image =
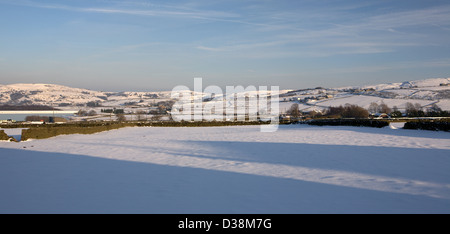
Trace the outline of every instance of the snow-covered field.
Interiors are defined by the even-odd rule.
[[[261,134],[259,126],[177,128],[135,127],[88,135],[66,135],[44,140],[34,140],[23,142],[0,142],[0,213],[450,213],[450,134],[446,132],[407,130],[399,129],[399,125],[380,129],[352,127],[316,127],[304,125],[281,126],[277,132]]]

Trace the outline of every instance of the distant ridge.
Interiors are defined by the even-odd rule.
[[[305,89],[297,89],[293,87],[289,90],[283,90],[280,94],[281,110],[288,108],[293,103],[299,103],[301,111],[319,110],[332,106],[338,106],[348,103],[367,108],[371,102],[383,103],[402,109],[407,102],[417,103],[425,108],[434,104],[445,110],[450,110],[450,78],[431,78],[429,79],[381,84],[332,88],[325,88],[321,87]],[[84,108],[105,107],[125,107],[129,106],[144,107],[154,106],[158,102],[171,100],[171,91],[149,92],[107,92],[78,88],[74,88],[62,85],[34,83],[36,84],[18,84],[0,85],[0,106],[11,109],[15,106],[24,106],[35,109],[67,108],[71,110]],[[203,98],[207,94],[199,93],[192,93],[197,98]],[[257,95],[256,92],[250,95]]]
[[[53,107],[40,105],[23,105],[19,106],[9,105],[0,105],[0,110],[4,111],[15,110],[26,110],[30,111],[45,110],[60,110],[58,109]]]

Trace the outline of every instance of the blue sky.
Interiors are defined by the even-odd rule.
[[[107,91],[148,91],[169,90],[178,85],[193,87],[193,77],[203,77],[203,86],[216,85],[223,87],[230,85],[276,85],[283,89],[297,89],[321,86],[330,87],[384,83],[440,77],[450,77],[450,5],[448,1],[400,0],[396,1],[282,0],[204,0],[182,1],[112,0],[0,0],[0,84],[25,83],[51,83]]]

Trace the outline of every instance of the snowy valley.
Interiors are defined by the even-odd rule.
[[[345,105],[347,103],[357,105],[367,109],[372,102],[379,103],[385,103],[391,107],[395,106],[403,111],[407,102],[419,103],[424,109],[434,104],[444,110],[450,110],[450,78],[433,78],[416,81],[408,81],[401,83],[382,84],[354,87],[324,88],[320,87],[307,89],[285,90],[280,90],[280,110],[283,111],[289,108],[292,103],[299,103],[299,109],[303,111],[320,110],[333,106]],[[143,109],[148,110],[156,106],[158,102],[171,100],[171,91],[157,92],[110,92],[96,91],[51,84],[13,84],[9,85],[0,85],[0,105],[43,105],[65,110],[74,110],[94,108],[98,107],[111,108],[145,107]],[[205,99],[211,95],[207,93],[193,93],[194,99]],[[256,92],[250,95],[257,95]]]
[[[382,128],[339,126],[312,126],[304,124],[281,125],[275,132],[261,132],[259,126],[188,127],[128,127],[91,134],[60,135],[46,139],[32,139],[16,142],[0,141],[0,213],[179,213],[183,214],[202,213],[258,214],[291,213],[450,213],[450,134],[444,131],[402,130],[403,122],[392,122]],[[280,95],[280,110],[287,109],[295,102],[301,111],[317,110],[349,103],[367,108],[373,103],[383,103],[403,109],[407,102],[418,103],[423,109],[434,104],[445,110],[450,110],[450,78],[357,87],[347,87],[331,89],[320,88],[283,91]],[[140,109],[150,111],[157,103],[171,101],[170,92],[100,92],[55,85],[0,85],[0,102],[4,105],[49,105],[64,110],[96,110],[108,108],[123,108],[126,112]],[[7,135],[20,137],[21,128],[3,128]],[[207,102],[215,101],[203,99],[209,94],[197,93],[193,96]],[[108,114],[96,116],[109,120]]]

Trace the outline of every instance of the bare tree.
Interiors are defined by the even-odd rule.
[[[88,113],[86,112],[88,111],[82,110],[81,109],[77,112],[77,116],[87,116]]]
[[[392,110],[390,107],[389,108],[387,104],[383,103],[381,103],[378,107],[378,112],[381,113],[391,113],[392,111]]]
[[[313,110],[309,112],[310,117],[313,118],[317,117],[322,115],[322,113],[318,111],[314,110]]]
[[[424,112],[422,110],[422,106],[418,103],[413,104],[409,102],[407,102],[406,105],[406,114],[411,117],[417,116],[415,117],[420,117],[424,116]]]
[[[344,112],[342,113],[342,117],[347,118],[366,118],[369,116],[369,112],[365,109],[356,105],[352,105],[347,103],[344,107]]]
[[[136,116],[138,121],[141,121],[146,120],[146,112],[142,110],[138,110],[137,112],[136,110]]]
[[[393,106],[393,111],[390,113],[391,117],[395,118],[402,117],[402,114],[399,110],[397,106]]]
[[[120,122],[125,122],[126,120],[126,118],[124,114],[117,114],[116,117],[117,115],[117,120]]]
[[[418,103],[415,103],[414,106],[417,111],[421,111],[422,110],[422,106]]]
[[[442,110],[441,108],[436,105],[436,103],[434,103],[429,107],[428,112],[441,112]]]
[[[330,107],[329,107],[326,115],[330,117],[339,118],[366,118],[369,116],[369,112],[365,109],[356,105],[352,105],[348,103],[344,105],[346,106]]]
[[[96,111],[95,110],[91,110],[86,114],[89,116],[93,116],[97,115]]]
[[[415,104],[410,103],[412,102],[407,102],[405,106],[405,110],[407,114],[408,113],[416,112],[417,110],[414,105]]]
[[[291,116],[291,117],[296,118],[300,117],[299,105],[296,103],[294,104],[292,104],[290,108],[286,113]]]
[[[368,111],[373,114],[374,112],[375,114],[378,110],[379,105],[377,103],[374,102],[370,103],[370,104],[368,108]]]
[[[151,121],[160,121],[162,117],[162,115],[154,115],[151,117]]]

